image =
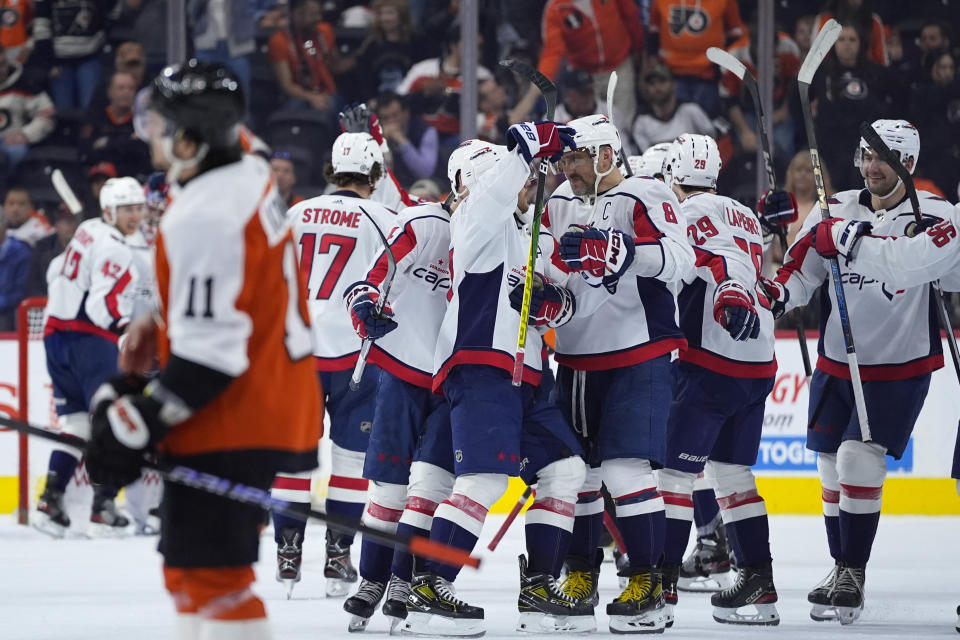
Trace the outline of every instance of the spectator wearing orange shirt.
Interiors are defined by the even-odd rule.
[[[289,97],[288,108],[308,107],[323,112],[336,114],[338,107],[338,99],[334,73],[346,71],[347,65],[340,58],[337,50],[333,28],[330,24],[321,21],[321,6],[318,0],[291,0],[290,29],[277,31],[268,41],[268,57],[281,90]]]
[[[814,39],[818,31],[832,17],[842,24],[851,24],[855,25],[863,41],[862,50],[866,52],[868,60],[882,66],[887,66],[889,62],[886,50],[884,28],[882,20],[871,8],[871,0],[829,0],[826,4],[825,11],[817,15],[815,20],[816,30],[813,34]]]
[[[0,42],[9,63],[23,64],[29,55],[31,48],[28,29],[33,16],[30,0],[0,0]]]
[[[721,105],[718,91],[716,66],[706,58],[706,50],[712,46],[724,48],[726,44],[742,36],[745,32],[736,0],[654,0],[651,7],[647,53],[662,60],[671,70],[676,81],[678,102],[696,102],[712,117],[719,115]]]
[[[543,46],[538,69],[549,78],[556,80],[562,61],[574,69],[587,71],[593,75],[595,93],[599,99],[605,99],[608,80],[612,71],[617,70],[618,82],[614,102],[628,120],[632,120],[636,110],[635,60],[643,53],[644,36],[638,9],[635,0],[549,0],[543,14]]]

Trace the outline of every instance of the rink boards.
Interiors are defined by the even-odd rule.
[[[760,491],[771,513],[813,514],[821,512],[820,487],[816,475],[816,456],[804,447],[807,418],[808,389],[796,340],[778,336],[776,351],[779,368],[774,389],[768,398],[762,442],[755,467]],[[960,503],[953,480],[949,478],[960,407],[960,387],[947,355],[947,366],[934,374],[928,396],[907,450],[900,461],[888,460],[890,474],[884,488],[883,509],[885,513],[933,515],[942,514],[960,514]],[[55,425],[49,378],[45,371],[42,342],[30,343],[29,393],[30,422],[42,426]],[[14,512],[17,502],[17,437],[0,429],[0,513]],[[19,404],[17,344],[13,339],[0,339],[0,414],[15,415]],[[50,449],[47,443],[33,439],[30,444],[30,475],[31,501],[39,494],[42,475],[45,471]],[[322,446],[321,463],[314,486],[315,497],[321,500],[325,493],[328,464],[328,446]],[[508,512],[523,489],[519,480],[513,480],[506,495],[494,508],[494,512]],[[816,339],[812,331],[809,337],[810,353],[816,356]]]

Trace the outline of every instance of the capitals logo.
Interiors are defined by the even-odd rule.
[[[670,7],[670,18],[669,22],[671,33],[675,36],[681,35],[685,30],[694,35],[702,33],[707,29],[710,23],[710,19],[707,13],[702,10],[699,6],[674,5]]]

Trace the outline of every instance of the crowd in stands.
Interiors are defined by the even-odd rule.
[[[337,113],[347,104],[366,101],[378,112],[397,181],[426,198],[440,198],[446,191],[446,158],[459,141],[463,56],[458,0],[182,0],[186,5],[189,55],[227,63],[242,80],[249,107],[248,127],[269,145],[280,191],[290,205],[325,190],[322,170],[338,130]],[[611,110],[629,156],[684,132],[706,133],[718,139],[724,163],[718,191],[752,205],[756,197],[756,119],[751,99],[737,79],[720,73],[704,54],[709,46],[724,47],[751,69],[757,69],[758,0],[480,0],[477,135],[499,143],[508,124],[542,117],[544,105],[535,87],[523,85],[497,61],[510,57],[534,64],[560,86],[559,121]],[[166,62],[167,0],[0,0],[0,312],[0,332],[14,327],[16,306],[24,296],[45,294],[44,268],[69,238],[76,223],[50,185],[51,169],[60,168],[84,203],[84,216],[100,215],[96,195],[105,178],[130,174],[144,181],[151,170],[149,151],[133,132],[136,104],[146,101],[143,89]],[[832,190],[856,188],[863,183],[852,161],[860,122],[883,117],[906,117],[920,129],[922,149],[916,174],[918,185],[956,203],[960,176],[960,84],[956,70],[960,0],[771,0],[775,10],[773,143],[779,182],[796,193],[804,213],[816,199],[796,85],[796,73],[819,27],[832,16],[844,26],[840,39],[815,79],[811,92],[822,155]],[[610,72],[619,74],[613,105],[605,104]]]

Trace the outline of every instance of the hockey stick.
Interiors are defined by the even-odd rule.
[[[400,535],[374,529],[350,518],[311,509],[306,513],[293,508],[290,502],[272,497],[268,491],[246,485],[180,465],[166,465],[144,459],[143,466],[156,470],[167,481],[248,505],[254,506],[303,521],[309,518],[317,519],[337,528],[360,533],[382,544],[410,552],[415,555],[458,567],[469,566],[477,569],[480,565],[480,559],[470,556],[469,552],[415,535]],[[0,426],[33,436],[71,446],[84,451],[87,446],[86,441],[77,437],[55,432],[23,422],[0,416]]]
[[[520,321],[512,381],[513,385],[519,387],[522,381],[529,313],[536,259],[538,253],[540,224],[544,203],[544,195],[548,165],[546,159],[542,159],[538,168],[540,175],[538,182],[533,221],[531,225],[531,235],[520,315]],[[545,117],[548,121],[553,119],[557,101],[557,90],[555,85],[544,75],[531,66],[516,60],[502,60],[500,64],[533,83],[538,88],[545,99],[547,107]]]
[[[819,206],[822,219],[830,219],[830,215],[816,140],[815,128],[809,98],[809,89],[814,76],[821,63],[838,38],[842,28],[836,20],[830,19],[825,23],[812,44],[798,74],[798,85],[804,121],[814,173]],[[838,259],[835,257],[829,260],[831,273],[837,300],[837,311],[841,326],[846,350],[856,408],[863,441],[872,441],[857,357],[847,303],[844,292]]]
[[[860,126],[860,134],[867,142],[894,171],[903,183],[906,189],[913,211],[917,225],[922,225],[922,220],[918,196],[912,176],[908,170],[904,167],[897,154],[893,152],[868,122],[862,122]],[[957,376],[960,382],[960,355],[945,302],[942,288],[939,279],[931,282],[936,297],[938,313],[941,325],[947,336],[948,343]]]
[[[530,497],[533,490],[528,485],[491,541],[488,545],[489,551],[494,551],[502,539],[513,522],[517,517],[524,506]]]
[[[619,132],[616,128],[614,113],[614,95],[618,80],[618,76],[616,71],[612,71],[609,78],[606,96],[608,112],[608,118],[613,128]],[[621,147],[619,157],[621,164],[625,169],[627,177],[632,177],[633,173],[630,167],[621,142]]]
[[[388,263],[387,272],[384,280],[382,292],[374,308],[374,315],[380,315],[386,303],[396,271],[396,261],[386,237],[380,228],[366,210],[360,205],[361,211],[373,226],[382,242]],[[363,374],[368,356],[374,340],[369,338],[362,340],[361,350],[348,386],[353,392],[358,388]]]
[[[762,108],[757,82],[755,76],[747,70],[746,66],[727,51],[716,47],[710,47],[707,51],[708,59],[724,69],[732,73],[744,83],[750,94],[755,109],[766,171],[768,180],[768,188],[776,189],[776,175],[773,163],[773,147],[770,140],[768,123]],[[801,352],[805,375],[809,385],[812,375],[812,369],[807,342],[802,320],[798,314],[798,320],[802,321],[796,328],[797,337]],[[786,258],[788,247],[785,228],[779,227],[775,233],[779,239],[784,256]]]
[[[61,199],[67,206],[71,213],[75,216],[79,215],[82,211],[82,205],[75,195],[69,184],[60,169],[54,169],[51,175],[51,181],[55,190]]]

